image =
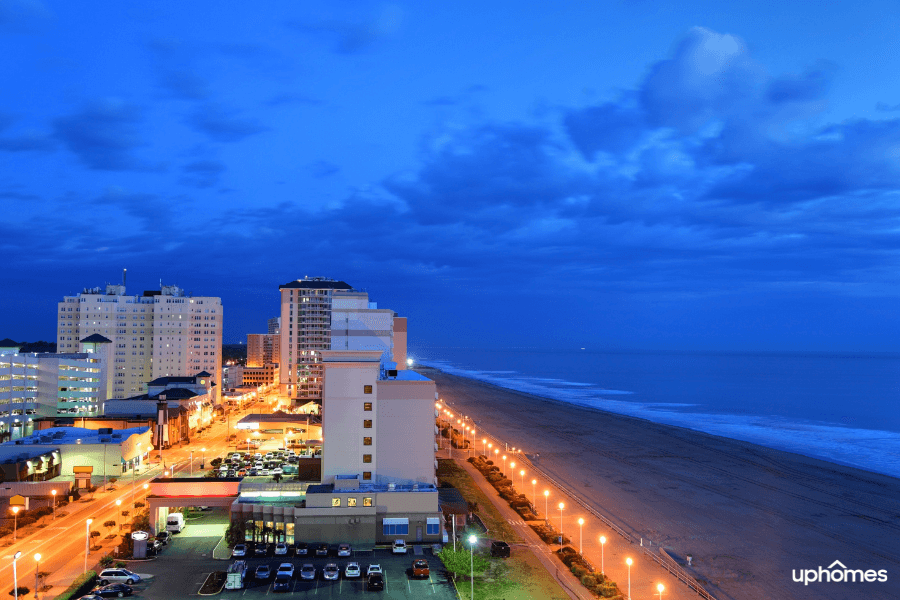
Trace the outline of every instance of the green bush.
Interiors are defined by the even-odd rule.
[[[583,577],[588,574],[587,569],[577,564],[573,564],[570,569],[573,574],[577,578],[581,579]]]
[[[598,586],[598,580],[594,575],[586,574],[581,577],[581,581],[582,585],[592,591]]]
[[[96,571],[89,571],[76,578],[70,586],[60,594],[55,597],[54,600],[70,600],[73,598],[78,598],[90,591],[94,586],[97,576]]]
[[[21,586],[20,587],[12,589],[8,592],[10,596],[16,596],[16,595],[24,597],[26,595],[30,593],[30,588]]]

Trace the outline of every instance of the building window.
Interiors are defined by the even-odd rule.
[[[364,471],[363,474],[363,480],[364,480],[368,481],[372,479],[372,473],[369,471]]]
[[[364,394],[372,394],[372,385],[364,385]]]
[[[371,463],[372,461],[372,455],[370,454],[364,454],[363,457],[363,462],[366,463]]]
[[[370,437],[364,437],[364,439],[363,444],[366,446],[371,446],[372,444],[372,438]]]
[[[363,500],[363,506],[366,507],[371,507],[372,505],[372,501],[373,501],[372,497],[364,497]]]
[[[408,535],[409,529],[408,519],[404,518],[385,518],[383,521],[383,535],[387,536]]]
[[[356,498],[347,498],[347,506],[356,506]]]
[[[364,420],[364,428],[372,428],[372,420]]]
[[[364,411],[372,411],[372,403],[370,402],[365,402],[364,405]]]
[[[341,499],[336,497],[337,498],[332,498],[332,507],[340,507],[341,505]]]
[[[438,535],[440,532],[440,519],[435,517],[428,517],[426,521],[426,535]]]

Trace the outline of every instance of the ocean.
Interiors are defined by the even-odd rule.
[[[556,400],[706,432],[884,474],[900,478],[900,355],[888,354],[598,352],[586,350],[483,350],[452,348],[416,348],[408,353],[414,360],[452,374]]]

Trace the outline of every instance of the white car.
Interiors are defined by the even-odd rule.
[[[314,580],[316,575],[316,567],[312,564],[306,563],[308,564],[303,564],[300,570],[300,575],[301,579],[306,580]]]
[[[288,546],[284,543],[276,543],[274,553],[276,555],[287,555],[288,551]]]
[[[393,542],[392,549],[392,553],[397,554],[407,554],[407,546],[405,541],[401,539],[397,539]]]
[[[345,572],[345,578],[355,578],[361,576],[361,570],[359,564],[355,562],[351,562],[346,565]]]
[[[382,567],[378,564],[370,564],[368,567],[366,575],[370,575],[374,573],[383,574]]]
[[[278,467],[270,470],[271,475],[279,475],[283,474],[283,472],[282,468]]]
[[[283,563],[280,564],[276,573],[276,577],[279,575],[284,574],[292,578],[294,574],[294,565],[290,563]]]
[[[246,544],[240,543],[234,546],[232,553],[232,557],[246,557],[247,548]]]
[[[337,556],[340,557],[347,557],[351,556],[352,550],[350,544],[343,543],[338,545]]]

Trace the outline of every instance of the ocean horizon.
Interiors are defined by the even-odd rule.
[[[417,362],[459,376],[571,404],[682,427],[900,478],[900,411],[897,400],[900,387],[900,353],[741,352],[652,352],[569,350],[430,348],[412,348],[408,354]]]

